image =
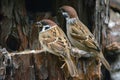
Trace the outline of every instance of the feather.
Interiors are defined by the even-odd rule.
[[[110,69],[109,65],[110,66],[106,60],[105,60],[104,56],[101,56],[101,54],[102,54],[99,46],[93,35],[89,30],[79,19],[77,13],[74,8],[73,8],[70,6],[63,6],[59,9],[61,9],[65,12],[68,13],[68,14],[70,17],[66,19],[67,34],[68,37],[70,41],[73,46],[79,48],[77,49],[81,49],[84,50],[88,52],[92,52],[95,56],[96,57],[94,58],[99,57],[103,64],[105,65],[106,69],[110,70],[109,67]]]
[[[45,49],[49,52],[55,55],[60,56],[63,58],[67,65],[68,69],[69,72],[72,77],[74,77],[78,76],[77,68],[76,67],[72,59],[70,53],[71,55],[70,47],[71,49],[71,46],[66,36],[59,26],[56,26],[58,25],[54,23],[54,25],[52,21],[51,23],[51,20],[45,20],[47,19],[41,21],[48,24],[45,24],[51,26],[49,29],[45,30],[43,31],[45,32],[40,32],[39,35],[39,40],[43,47]],[[44,25],[43,26],[44,28]]]

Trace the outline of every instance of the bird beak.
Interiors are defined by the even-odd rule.
[[[60,8],[59,7],[58,13],[60,13],[65,17],[63,18],[68,18],[69,16],[67,12],[65,12]]]
[[[58,13],[62,13],[63,11],[60,7],[58,10]]]
[[[66,18],[68,18],[69,17],[67,12],[62,12],[62,15]]]
[[[43,26],[41,21],[38,21],[38,23],[37,21],[35,25],[38,27],[42,27]]]

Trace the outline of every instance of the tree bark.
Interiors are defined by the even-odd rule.
[[[40,50],[42,49],[40,44],[39,43],[38,39],[39,29],[35,26],[34,22],[38,21],[44,18],[48,18],[53,20],[57,22],[61,27],[66,34],[65,24],[64,23],[64,19],[60,18],[61,21],[57,21],[56,17],[58,8],[63,5],[69,5],[75,8],[81,21],[86,25],[95,36],[99,43],[101,47],[104,51],[105,46],[111,42],[104,43],[106,38],[108,39],[107,26],[109,19],[109,9],[108,5],[109,5],[109,0],[105,0],[108,1],[107,3],[103,0],[75,0],[77,1],[71,0],[58,0],[52,1],[51,11],[42,12],[42,11],[36,13],[27,11],[26,6],[25,0],[1,0],[1,6],[0,17],[1,15],[0,24],[0,46],[1,46],[7,49],[7,51],[12,52],[17,51],[17,52],[26,50],[27,49]],[[43,52],[39,54],[28,54],[16,55],[11,57],[11,63],[8,65],[3,66],[3,61],[6,61],[2,58],[5,56],[0,53],[1,60],[0,61],[0,79],[7,80],[80,80],[77,78],[72,78],[68,73],[66,66],[65,67],[61,69],[61,66],[65,63],[58,57],[47,52]],[[101,66],[99,60],[94,59],[90,57],[91,58],[80,58],[78,63],[76,64],[78,69],[81,74],[80,76],[82,80],[100,80],[101,78]],[[107,37],[103,35],[106,33]],[[106,21],[108,22],[106,24],[105,20]],[[32,18],[32,20],[29,19]],[[7,61],[9,60],[8,58]],[[87,65],[90,64],[92,65]]]

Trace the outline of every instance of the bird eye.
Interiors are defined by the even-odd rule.
[[[45,30],[49,29],[51,27],[45,27]]]
[[[45,32],[44,31],[49,29],[51,27],[48,25],[44,25],[42,28],[41,32]]]

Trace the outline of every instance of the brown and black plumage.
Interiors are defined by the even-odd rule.
[[[61,12],[64,17],[65,17],[66,21],[67,34],[68,38],[73,46],[78,48],[82,50],[84,50],[91,53],[96,57],[100,59],[106,68],[106,69],[110,70],[110,66],[109,64],[104,57],[102,52],[98,44],[93,35],[89,30],[79,19],[77,13],[73,7],[69,6],[62,6],[61,8],[60,6],[59,12]]]
[[[44,50],[45,50],[57,56],[61,56],[67,65],[68,69],[69,72],[72,77],[77,77],[78,75],[77,69],[73,61],[72,61],[70,53],[71,53],[71,46],[66,36],[62,30],[63,29],[59,28],[57,24],[52,21],[47,19],[43,19],[40,23],[41,23],[41,27],[42,27],[39,33],[39,40]]]

